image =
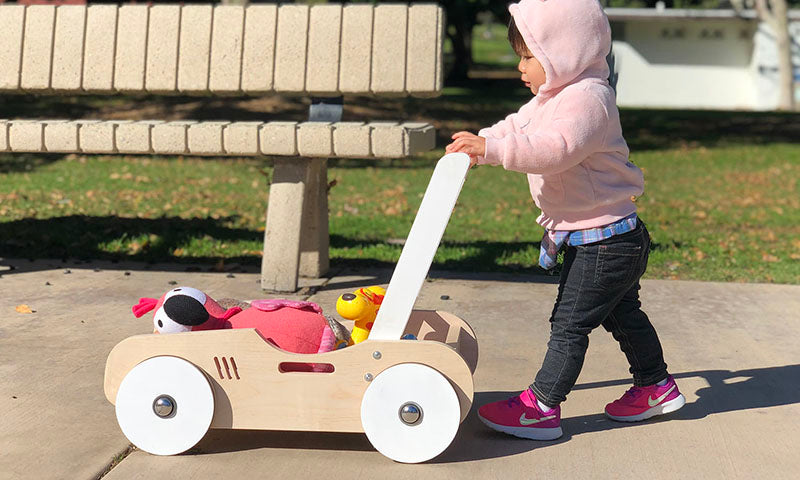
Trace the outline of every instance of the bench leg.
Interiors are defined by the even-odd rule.
[[[305,197],[302,230],[300,242],[300,258],[299,275],[303,277],[319,278],[327,273],[329,266],[329,235],[327,185],[327,159],[321,158],[310,159],[310,165]]]
[[[286,292],[293,292],[297,290],[299,269],[302,223],[306,187],[311,160],[307,158],[275,158],[273,177],[269,195],[262,263],[261,289]]]

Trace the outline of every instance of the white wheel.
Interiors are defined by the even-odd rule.
[[[361,419],[363,428],[372,445],[381,453],[392,460],[405,463],[424,462],[437,456],[449,446],[456,434],[460,423],[460,406],[458,398],[448,379],[432,368],[425,365],[408,363],[393,366],[378,374],[369,385],[363,397],[361,407]]]
[[[130,370],[121,382],[116,399],[116,416],[121,429],[130,442],[140,449],[156,455],[173,455],[181,453],[196,445],[203,437],[209,428],[214,412],[213,392],[207,379],[202,371],[189,362],[176,357],[162,356],[143,361]]]

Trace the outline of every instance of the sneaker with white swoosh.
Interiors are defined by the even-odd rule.
[[[520,394],[508,399],[484,405],[479,409],[478,415],[482,422],[494,430],[523,438],[538,440],[553,440],[561,437],[563,433],[560,424],[560,406],[548,411],[543,411],[538,405],[535,394],[528,388]]]
[[[642,387],[632,387],[620,398],[605,406],[605,415],[614,420],[628,422],[634,422],[639,421],[678,410],[685,404],[685,398],[679,391],[673,377],[670,374],[664,386],[654,385]]]

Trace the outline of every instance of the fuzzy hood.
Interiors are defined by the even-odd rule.
[[[606,59],[611,47],[611,35],[609,22],[598,0],[523,0],[508,7],[522,36],[531,52],[541,64],[546,74],[546,81],[539,89],[539,94],[557,93],[563,87],[586,78],[594,78],[606,81],[609,75],[609,70]]]

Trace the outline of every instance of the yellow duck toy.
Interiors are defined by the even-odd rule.
[[[352,293],[346,293],[341,295],[338,299],[336,305],[337,312],[345,319],[355,321],[350,340],[346,345],[352,345],[366,340],[372,327],[378,311],[386,293],[385,289],[379,286],[372,286],[359,289]]]

